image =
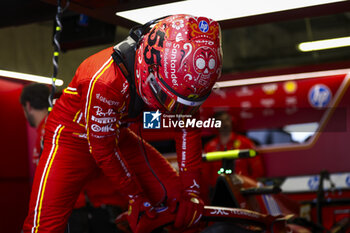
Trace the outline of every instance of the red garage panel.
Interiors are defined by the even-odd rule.
[[[30,185],[28,159],[27,125],[22,108],[19,102],[19,98],[23,85],[22,83],[15,82],[4,79],[0,79],[0,107],[1,111],[0,118],[0,157],[1,161],[0,166],[0,188],[1,192],[0,204],[1,208],[0,217],[0,224],[1,232],[12,233],[16,233],[20,232],[27,210],[29,199]]]

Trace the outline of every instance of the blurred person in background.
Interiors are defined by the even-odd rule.
[[[236,129],[238,122],[226,111],[219,111],[214,114],[214,119],[222,121],[221,126],[218,130],[216,136],[206,144],[204,148],[205,152],[222,151],[237,149],[254,149],[255,147],[254,143],[247,137],[242,134],[238,133]],[[203,183],[201,187],[201,192],[206,203],[206,204],[210,204],[210,200],[215,186],[216,180],[218,176],[218,172],[222,165],[222,161],[218,161],[214,162],[202,162],[202,178]],[[236,174],[244,175],[254,179],[261,177],[265,175],[265,169],[263,161],[260,155],[252,158],[236,159],[234,162],[234,170]]]
[[[43,145],[43,138],[45,130],[45,122],[48,116],[49,100],[50,90],[48,86],[44,84],[37,83],[33,83],[24,87],[21,93],[20,102],[23,108],[25,116],[30,126],[37,130],[37,136],[35,145],[33,153],[32,161],[35,167],[37,166],[42,149]]]

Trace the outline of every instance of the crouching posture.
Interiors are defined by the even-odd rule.
[[[64,232],[67,220],[72,210],[74,203],[85,183],[96,169],[100,168],[116,187],[130,199],[128,219],[131,229],[137,231],[141,212],[146,213],[142,217],[157,221],[157,214],[153,207],[160,206],[178,206],[174,226],[179,229],[189,228],[197,223],[201,216],[203,203],[199,197],[200,183],[201,137],[199,128],[179,129],[175,138],[179,168],[179,175],[161,155],[161,154],[128,128],[128,123],[137,120],[144,109],[151,109],[166,113],[190,114],[198,118],[197,110],[209,95],[214,84],[221,74],[222,58],[220,28],[217,22],[204,17],[195,17],[188,15],[174,15],[159,20],[155,20],[131,30],[128,38],[114,47],[108,48],[88,58],[79,66],[73,79],[55,105],[47,120],[43,152],[35,176],[28,213],[23,229],[25,233],[56,232]]]

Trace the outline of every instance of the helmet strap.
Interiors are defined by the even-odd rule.
[[[164,16],[150,21],[142,25],[139,25],[135,26],[130,30],[129,35],[137,44],[141,41],[142,37],[146,34],[151,30],[151,26],[157,23],[163,19],[169,17],[169,14],[168,16]]]
[[[118,58],[115,59],[113,56],[113,58],[116,63],[117,61],[118,66],[123,65],[122,69],[121,69],[125,77],[132,76],[133,76],[134,65],[135,63],[136,42],[132,37],[130,37],[129,35],[127,38],[115,46],[114,47],[114,53]]]
[[[144,106],[144,103],[141,97],[137,93],[135,84],[134,69],[135,61],[136,45],[136,41],[132,38],[129,35],[125,40],[121,42],[114,47],[114,51],[112,55],[113,60],[118,66],[122,72],[129,84],[130,95],[130,99],[128,111],[128,117],[132,118],[136,118],[141,112]]]
[[[127,80],[129,84],[130,96],[130,100],[128,114],[129,118],[134,118],[138,116],[141,112],[145,104],[141,97],[138,94],[136,89],[134,72],[135,66],[135,60],[136,50],[138,45],[141,40],[142,36],[149,31],[151,26],[161,20],[167,17],[167,16],[152,20],[143,25],[133,27],[130,31],[128,37],[123,41],[118,44],[114,47],[114,51],[112,55],[114,61],[118,66],[124,75]]]

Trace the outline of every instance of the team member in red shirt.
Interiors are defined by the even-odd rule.
[[[48,113],[48,109],[49,105],[48,98],[50,94],[50,89],[44,84],[37,83],[33,83],[28,85],[24,87],[21,93],[20,102],[23,108],[25,116],[30,126],[36,129],[37,133],[37,136],[32,159],[33,165],[36,167],[38,163],[43,145],[43,140],[45,123]]]
[[[254,149],[255,147],[254,143],[248,138],[243,135],[234,132],[234,128],[232,116],[228,112],[224,111],[221,111],[216,113],[214,118],[222,122],[221,127],[218,131],[218,135],[206,144],[204,148],[205,152],[219,151],[223,151],[235,149]],[[209,204],[210,196],[210,192],[215,186],[216,180],[218,176],[218,172],[222,164],[221,160],[216,162],[206,162],[202,164],[202,180],[205,180],[206,182],[202,182],[201,191],[204,201]],[[252,178],[256,178],[264,176],[265,170],[261,156],[255,156],[257,157],[240,159],[235,160],[235,172],[238,174],[244,175]]]
[[[158,220],[153,206],[164,206],[179,203],[174,226],[178,228],[188,228],[199,221],[203,208],[203,203],[199,197],[200,181],[201,142],[200,129],[192,128],[179,130],[176,139],[179,168],[179,176],[160,153],[127,128],[128,123],[141,113],[142,106],[167,112],[175,113],[194,114],[209,95],[212,87],[221,74],[222,57],[220,31],[218,23],[208,18],[185,15],[173,15],[160,20],[151,28],[152,22],[132,30],[128,38],[113,48],[106,49],[88,58],[79,66],[73,79],[55,105],[47,120],[43,154],[40,160],[35,177],[28,215],[23,228],[25,232],[63,232],[69,215],[76,199],[92,172],[100,167],[104,173],[121,192],[130,197],[128,218],[131,228],[136,232],[140,217]]]

